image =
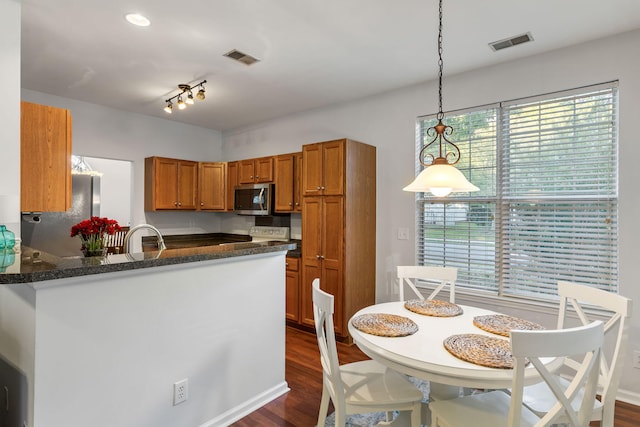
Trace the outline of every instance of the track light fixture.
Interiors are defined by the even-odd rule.
[[[173,112],[173,102],[177,97],[177,102],[176,102],[178,109],[182,110],[186,108],[188,103],[190,105],[194,104],[194,99],[193,90],[199,88],[199,89],[195,96],[198,100],[205,100],[205,91],[204,84],[208,82],[204,80],[197,84],[192,86],[185,84],[178,84],[179,93],[165,100],[166,104],[164,111],[170,114]],[[184,95],[186,99],[182,99]]]

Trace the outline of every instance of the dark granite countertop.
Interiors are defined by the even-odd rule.
[[[251,241],[251,237],[247,235],[228,233],[199,233],[197,234],[171,235],[164,235],[163,238],[167,249],[190,248],[204,246],[214,246],[216,245]],[[157,236],[143,236],[142,241],[143,251],[157,250]],[[295,243],[297,248],[288,251],[287,256],[301,258],[301,240],[290,239],[288,243]]]
[[[211,246],[200,246],[169,249],[162,251],[146,251],[142,253],[108,255],[104,257],[74,257],[62,258],[24,246],[21,249],[21,253],[16,255],[16,261],[19,265],[19,273],[0,273],[0,284],[12,284],[38,282],[57,279],[161,266],[229,258],[250,255],[282,251],[291,251],[296,249],[295,243],[270,241],[257,243],[249,242],[228,243]]]

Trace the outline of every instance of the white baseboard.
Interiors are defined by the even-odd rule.
[[[618,400],[631,404],[638,406],[640,406],[640,394],[626,390],[620,389],[618,389],[616,396],[616,400]]]
[[[228,426],[234,422],[239,420],[247,415],[284,394],[290,390],[286,381],[283,382],[270,389],[231,409],[213,419],[202,424],[198,427],[224,427]]]

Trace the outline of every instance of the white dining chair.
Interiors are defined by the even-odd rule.
[[[353,414],[386,411],[411,411],[411,427],[420,427],[422,393],[402,375],[373,360],[369,360],[339,365],[333,322],[334,304],[334,297],[320,289],[319,278],[312,281],[314,318],[323,374],[323,389],[317,426],[324,427],[330,399],[335,406],[335,426],[345,426],[346,415]]]
[[[592,401],[596,395],[602,346],[604,338],[603,322],[595,321],[587,325],[565,329],[530,331],[511,331],[511,348],[515,363],[512,385],[511,395],[500,390],[472,395],[450,400],[440,400],[429,404],[432,416],[432,427],[541,427],[557,423],[560,418],[565,419],[564,423],[574,427],[587,427],[591,414]],[[529,361],[538,372],[544,383],[553,393],[555,401],[551,410],[540,417],[522,404],[525,366]],[[541,358],[579,356],[581,360],[578,371],[566,388],[561,385],[557,376],[550,372],[543,363]]]
[[[453,267],[417,266],[397,266],[397,274],[399,285],[399,295],[400,301],[405,301],[404,290],[405,284],[414,292],[419,299],[424,300],[425,298],[417,287],[422,287],[419,282],[425,282],[436,286],[426,299],[431,300],[441,291],[447,286],[449,287],[449,302],[455,303],[455,283],[457,279],[457,268]]]
[[[606,343],[612,343],[613,347],[604,351],[601,360],[599,380],[599,392],[601,396],[600,400],[593,399],[593,408],[590,421],[601,421],[601,427],[614,427],[615,401],[621,375],[621,363],[627,348],[629,321],[632,311],[632,301],[628,298],[613,293],[588,286],[564,281],[559,281],[558,286],[558,293],[560,297],[560,305],[557,328],[561,329],[565,327],[572,308],[582,325],[588,324],[590,320],[584,308],[597,309],[595,313],[591,310],[592,315],[597,313],[597,317],[601,319],[606,314],[601,310],[606,310],[607,318],[604,327],[605,335],[608,339]],[[543,384],[535,384],[524,388],[523,402],[530,410],[540,416],[549,411],[555,402],[554,396],[550,392]],[[564,372],[575,372],[579,365],[570,358],[566,358]],[[560,379],[565,386],[569,382],[564,379]]]

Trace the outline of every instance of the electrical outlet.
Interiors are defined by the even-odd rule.
[[[173,392],[174,390],[173,399],[173,406],[177,405],[187,400],[188,396],[188,378],[183,379],[173,384]]]
[[[640,368],[640,350],[637,350],[633,352],[633,362],[632,364],[634,368]]]

